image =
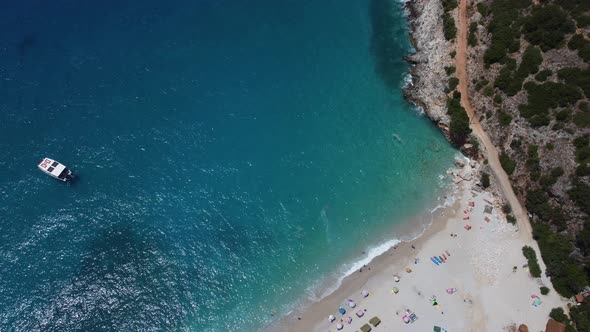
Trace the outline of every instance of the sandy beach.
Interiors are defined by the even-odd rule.
[[[341,331],[357,331],[372,318],[376,316],[382,321],[377,327],[371,327],[376,331],[410,330],[419,331],[431,331],[436,326],[452,331],[509,331],[511,327],[525,323],[531,331],[543,331],[551,308],[565,307],[566,301],[562,300],[546,278],[531,278],[522,251],[524,245],[531,245],[540,257],[536,244],[530,240],[530,234],[524,234],[514,225],[508,223],[501,209],[501,201],[490,192],[481,190],[476,183],[477,176],[468,177],[478,171],[467,164],[461,171],[461,177],[455,175],[457,199],[452,206],[436,211],[432,225],[419,239],[403,243],[375,259],[363,269],[346,278],[340,288],[326,298],[282,319],[272,330],[291,331],[337,331],[338,323],[343,325]],[[409,309],[418,317],[414,322],[405,323],[403,319]],[[549,294],[542,296],[539,289],[543,285],[550,289]],[[539,306],[532,306],[537,298],[543,301]],[[328,315],[335,315],[335,321],[329,322]],[[370,294],[366,297],[360,295],[364,289]],[[338,313],[340,306],[346,310],[345,314]],[[354,301],[356,306],[351,308],[348,300]],[[437,263],[433,262],[432,257],[438,257]],[[399,276],[399,282],[394,281],[394,276]],[[540,261],[541,269],[545,269],[544,264]],[[347,323],[348,316],[353,320]]]

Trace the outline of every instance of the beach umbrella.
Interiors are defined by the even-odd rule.
[[[408,316],[407,315],[403,315],[405,316],[402,316],[402,319],[406,324],[410,322],[410,320]]]
[[[338,312],[343,315],[347,312],[346,311],[343,307],[340,307],[338,311],[340,311]]]
[[[521,324],[518,329],[519,332],[529,332],[529,331],[528,327],[524,324]]]
[[[406,268],[406,272],[409,273],[413,272],[412,271],[410,268]]]
[[[352,318],[349,316],[344,320],[349,324],[352,322]]]
[[[356,312],[357,317],[359,317],[359,318],[363,316],[364,315],[364,311],[360,310]]]
[[[393,277],[395,282],[399,282],[400,281],[400,277],[398,275],[394,275],[394,277]]]
[[[343,328],[344,326],[342,324],[338,323],[336,327],[337,329],[338,330],[344,329]]]
[[[329,322],[332,322],[336,319],[334,315],[329,315],[328,320],[329,318]]]
[[[369,294],[370,293],[366,290],[363,290],[361,293],[363,297],[367,297]]]
[[[349,299],[347,305],[352,308],[355,308],[356,307],[356,303],[354,301],[350,300]]]
[[[445,291],[449,294],[452,294],[458,290],[455,288],[449,288]]]
[[[397,287],[393,287],[392,292],[396,294],[400,291],[399,290]]]

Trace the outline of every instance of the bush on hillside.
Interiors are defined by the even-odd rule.
[[[442,1],[444,10],[447,12],[456,8],[457,8],[458,4],[457,0],[444,0]]]
[[[540,46],[543,51],[547,51],[551,49],[559,47],[564,40],[564,35],[575,32],[575,26],[573,21],[569,19],[567,13],[560,7],[552,4],[543,6],[534,6],[530,16],[525,20],[523,27],[523,32],[526,40],[532,44]]]
[[[541,219],[546,220],[551,213],[551,206],[549,205],[548,198],[544,190],[528,190],[526,198],[526,206],[530,213],[534,214],[540,217]]]
[[[467,137],[471,134],[471,129],[469,126],[469,118],[465,110],[460,103],[460,92],[455,91],[452,98],[447,99],[447,111],[450,116],[451,120],[449,129],[450,133],[451,140],[454,145],[458,147],[463,145],[467,141]]]
[[[449,87],[450,91],[454,91],[459,83],[459,79],[455,77],[451,77],[450,79],[449,77]]]
[[[590,69],[583,70],[576,68],[563,68],[558,71],[558,77],[563,80],[569,85],[579,87],[585,93],[586,97],[590,97]]]
[[[582,48],[587,44],[590,43],[586,40],[582,34],[574,34],[570,39],[567,45],[569,49],[574,50],[578,50]]]
[[[552,232],[546,224],[536,223],[533,226],[533,237],[538,242],[543,260],[547,267],[547,271],[551,278],[553,286],[558,293],[565,297],[570,297],[576,294],[584,288],[588,283],[587,277],[582,269],[574,259],[570,255],[573,249],[570,240],[564,236]]]
[[[473,47],[477,45],[477,38],[476,34],[477,30],[477,24],[476,22],[472,22],[469,27],[468,44],[469,46]]]
[[[498,121],[502,127],[505,127],[509,125],[512,120],[512,115],[509,114],[503,111],[498,111]]]
[[[503,152],[499,157],[499,159],[503,169],[505,170],[508,175],[512,175],[514,172],[516,167],[516,163],[505,153]]]
[[[561,83],[547,82],[541,84],[537,84],[533,82],[527,82],[524,86],[528,93],[528,103],[519,105],[518,109],[521,115],[528,120],[532,127],[536,127],[548,125],[550,121],[549,116],[549,109],[560,107],[566,107],[575,104],[582,96],[578,89],[570,85],[566,85]]]
[[[575,179],[572,184],[573,184],[572,188],[567,192],[570,197],[585,214],[590,214],[590,186],[579,180]]]
[[[543,82],[547,80],[547,78],[551,76],[552,75],[552,71],[548,69],[546,69],[541,71],[535,75],[535,79],[540,82]]]
[[[575,175],[581,177],[587,176],[590,175],[590,166],[587,165],[589,164],[581,164],[576,168]]]
[[[491,44],[484,54],[484,62],[488,65],[498,62],[504,61],[508,50],[512,52],[517,52],[519,45],[520,30],[520,25],[516,22],[519,17],[519,11],[529,6],[531,2],[530,0],[496,0],[491,3],[490,10],[492,14],[492,20],[488,26],[488,30],[492,35]]]
[[[482,172],[481,181],[483,189],[484,188],[488,188],[490,185],[490,177],[488,173],[484,172]]]
[[[454,39],[456,37],[457,31],[454,18],[447,12],[446,11],[443,15],[443,30],[445,38],[445,39],[450,40]]]

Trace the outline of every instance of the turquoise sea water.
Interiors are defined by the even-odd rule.
[[[440,183],[439,175],[452,165],[454,151],[435,128],[403,99],[401,91],[408,66],[402,59],[410,50],[402,4],[394,1],[325,0],[189,1],[20,1],[0,12],[0,92],[0,331],[256,331],[289,310],[326,278],[336,275],[369,248],[402,235],[391,233],[392,225],[403,222],[435,200]],[[71,185],[62,184],[38,172],[35,164],[44,156],[59,159],[79,174],[79,181]]]

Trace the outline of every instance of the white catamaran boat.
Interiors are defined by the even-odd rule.
[[[64,182],[71,181],[75,176],[66,166],[56,161],[49,158],[44,158],[38,165],[39,169],[40,169],[45,173],[55,178]]]

